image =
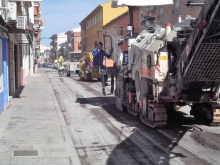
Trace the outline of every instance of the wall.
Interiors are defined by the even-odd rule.
[[[100,39],[100,37],[98,37],[101,33],[97,31],[101,31],[102,29],[103,24],[102,20],[99,20],[95,25],[91,27],[86,29],[86,50],[87,52],[91,52],[94,49],[95,45],[95,41],[101,40]],[[103,10],[101,7],[99,8],[93,13],[87,17],[86,22],[88,21],[100,13],[101,13],[101,17],[103,18]]]
[[[125,12],[125,13],[110,21],[110,22],[103,26],[103,31],[108,35],[112,36],[113,42],[114,47],[113,45],[114,50],[113,57],[114,60],[117,61],[117,58],[115,57],[118,57],[121,51],[122,52],[127,51],[128,49],[127,41],[123,42],[125,43],[120,46],[120,50],[119,48],[116,42],[116,41],[119,37],[123,37],[123,36],[127,35],[127,26],[130,22],[128,12]],[[140,25],[139,19],[137,19],[139,16],[139,8],[135,8],[133,12],[134,22],[133,21],[135,29],[139,29]],[[135,32],[138,33],[139,31],[140,30],[135,30]]]
[[[74,41],[73,46],[73,50],[76,51],[80,50],[79,47],[81,39],[81,32],[74,32],[73,35],[74,39],[72,40]]]
[[[8,89],[8,61],[7,57],[8,55],[7,50],[8,46],[7,41],[8,43],[8,37],[5,32],[1,29],[0,30],[0,113],[2,113],[4,109],[4,105],[8,103],[9,94]]]
[[[31,1],[32,7],[29,8],[29,17],[31,21],[31,23],[35,24],[34,23],[34,19],[35,11],[34,3],[32,2]]]
[[[22,61],[23,65],[23,81],[25,81],[25,80],[29,75],[30,71],[29,73],[29,57],[30,59],[29,52],[29,45],[27,44],[22,44],[22,48],[23,62]]]
[[[108,22],[122,14],[127,11],[128,11],[128,7],[118,8],[112,8],[111,6],[111,2],[109,3],[104,3],[103,6],[104,10],[103,11],[103,25],[107,24]]]
[[[2,40],[0,37],[0,113],[3,112],[4,108],[4,90],[3,75],[3,64],[2,66],[3,62],[3,57],[2,59],[3,55],[3,53],[2,49],[3,51],[2,44]]]
[[[2,44],[3,50],[2,48],[3,52],[3,73],[4,77],[3,75],[4,85],[4,104],[7,104],[9,101],[9,92],[8,77],[8,41],[7,39],[3,39]]]
[[[14,53],[14,44],[13,40],[10,40],[8,49],[9,55],[9,95],[14,95],[15,91],[15,68]]]
[[[151,11],[147,10],[147,7],[140,7],[139,16],[140,22],[142,18],[141,16],[141,12],[143,12],[145,16],[146,15],[152,16],[156,18],[156,23],[164,26],[166,22],[168,22],[172,24],[177,23],[178,21],[179,16],[181,16],[182,20],[185,20],[186,16],[189,15],[192,17],[196,18],[200,12],[202,8],[200,7],[195,7],[189,8],[185,6],[186,2],[187,1],[180,0],[176,0],[176,3],[177,1],[179,5],[177,5],[179,8],[179,12],[178,12],[174,14],[173,15],[172,11],[175,7],[175,4],[171,5],[161,6],[157,6],[156,9]],[[163,11],[162,18],[158,18],[158,17],[160,13],[160,9],[161,7]],[[204,2],[204,0],[197,0],[197,2]]]

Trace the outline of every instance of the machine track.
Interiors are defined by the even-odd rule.
[[[206,125],[215,126],[220,126],[220,104],[217,102],[206,102],[204,103],[199,103],[195,104],[192,106],[191,115],[193,115],[195,119],[202,122],[203,123],[204,121]]]
[[[142,113],[140,116],[141,121],[145,124],[151,127],[152,128],[158,128],[165,127],[167,124],[167,116],[166,109],[163,105],[154,103],[150,103],[149,106],[148,118],[144,117],[144,116]]]
[[[212,102],[214,103],[211,103],[211,105],[213,109],[213,117],[212,122],[208,125],[215,126],[220,126],[220,104],[216,102]]]

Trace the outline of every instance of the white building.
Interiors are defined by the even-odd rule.
[[[54,60],[58,58],[59,56],[64,54],[64,46],[63,46],[66,42],[67,44],[67,36],[64,32],[62,33],[55,34],[50,37],[50,39],[52,39],[51,43],[50,43],[52,56],[51,58],[54,58]]]

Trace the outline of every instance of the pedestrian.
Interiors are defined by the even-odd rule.
[[[105,68],[105,65],[104,67],[103,62],[104,57],[110,58],[111,56],[111,51],[108,55],[103,49],[103,43],[101,42],[99,42],[97,46],[98,47],[94,49],[92,53],[93,57],[93,70],[97,72],[99,72],[99,68],[101,69],[101,73]],[[107,82],[108,75],[104,75],[105,85],[106,86],[108,85]],[[101,78],[102,80],[102,75]]]
[[[58,68],[58,72],[60,72],[60,67],[61,69],[62,64],[64,61],[64,59],[62,55],[58,58],[57,62]]]

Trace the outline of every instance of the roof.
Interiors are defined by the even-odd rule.
[[[54,38],[59,36],[57,35],[62,35],[66,36],[65,32],[60,32],[62,33],[53,34],[50,38],[50,39]]]
[[[64,33],[66,34],[70,32],[81,32],[81,27],[77,27],[79,28],[74,28],[67,31]]]

